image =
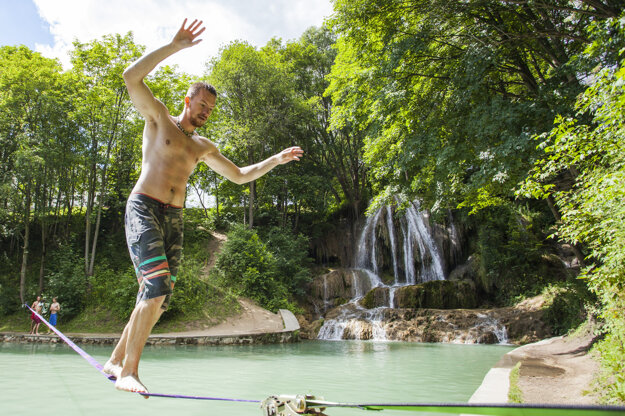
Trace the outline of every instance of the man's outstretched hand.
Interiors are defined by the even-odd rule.
[[[304,152],[299,146],[295,146],[283,150],[283,151],[278,154],[278,164],[285,164],[290,162],[294,160],[299,161]]]
[[[186,17],[183,22],[181,27],[174,37],[172,43],[181,49],[190,47],[195,45],[202,41],[202,39],[196,39],[199,35],[203,33],[206,28],[202,26],[203,21],[199,21],[196,19],[187,27],[185,28],[187,21]]]

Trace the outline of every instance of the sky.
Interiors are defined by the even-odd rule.
[[[218,55],[220,48],[235,40],[244,40],[259,48],[276,36],[284,41],[298,39],[305,30],[311,26],[319,27],[332,12],[331,0],[103,0],[0,0],[0,46],[23,44],[47,57],[59,59],[65,68],[69,67],[69,52],[75,39],[85,43],[108,34],[133,32],[135,42],[146,46],[148,51],[155,49],[169,42],[185,18],[203,20],[207,29],[200,37],[204,40],[195,47],[184,50],[163,62],[169,65],[178,65],[181,70],[194,75],[200,75],[203,71],[205,62]]]

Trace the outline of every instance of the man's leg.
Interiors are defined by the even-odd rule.
[[[113,353],[111,360],[116,359],[121,355],[123,349],[124,362],[115,384],[116,389],[134,392],[147,392],[146,388],[140,381],[138,375],[138,368],[141,355],[148,337],[153,327],[160,317],[163,311],[161,307],[165,296],[140,301],[136,306],[117,346]]]
[[[165,250],[165,241],[161,224],[163,213],[162,204],[146,196],[133,194],[128,199],[125,222],[127,242],[139,284],[138,301],[124,330],[120,339],[109,360],[105,365],[103,371],[116,377],[116,387],[122,390],[143,392],[147,390],[138,379],[138,364],[146,341],[152,329],[168,305],[173,286],[168,260],[169,255]]]
[[[124,329],[119,341],[109,359],[103,367],[103,372],[107,374],[116,378],[120,377],[123,365],[123,362],[126,351],[126,345],[128,338],[128,333],[132,319],[136,312],[138,306],[135,306],[130,318]]]
[[[120,378],[126,353],[128,340],[128,334],[132,324],[136,321],[135,316],[138,313],[140,302],[135,307],[130,317],[116,346],[109,359],[103,367],[103,372],[116,378]],[[163,310],[161,308],[154,321],[152,327],[154,326],[162,314]],[[161,297],[152,300],[162,299]],[[141,302],[147,302],[146,300]]]

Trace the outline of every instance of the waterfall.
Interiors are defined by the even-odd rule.
[[[389,307],[391,308],[395,308],[395,303],[394,301],[396,289],[397,289],[398,285],[395,285],[389,288]]]
[[[388,240],[394,280],[392,287],[415,284],[433,280],[444,280],[443,261],[430,229],[426,224],[425,214],[419,210],[418,203],[410,203],[397,225],[393,219],[393,212],[391,206],[386,206],[379,209],[372,215],[367,218],[361,233],[355,256],[355,268],[366,273],[372,287],[389,287],[383,283],[380,277],[380,268],[378,255],[380,244],[377,231],[380,225],[385,226],[388,233]],[[421,260],[421,266],[418,273],[414,268],[415,250]],[[397,236],[402,236],[401,254],[398,251]],[[399,270],[399,257],[403,258],[403,271]],[[381,221],[381,216],[385,216],[385,221]]]
[[[352,278],[352,299],[358,299],[362,298],[365,294],[360,283],[360,279],[356,272],[357,271],[352,270],[351,272]]]
[[[452,342],[457,343],[471,344],[483,342],[479,339],[489,334],[497,340],[496,344],[508,344],[508,336],[506,327],[495,318],[482,313],[477,313],[478,322],[470,329],[464,333],[458,335]]]
[[[398,271],[397,258],[396,247],[393,222],[392,213],[391,207],[387,205],[386,208],[386,217],[387,229],[389,234],[389,238],[391,245],[391,249],[393,266],[394,278],[395,276],[394,285],[398,285],[398,279],[399,275]]]
[[[372,289],[378,287],[388,288],[388,307],[393,308],[396,289],[402,286],[411,285],[433,280],[444,280],[443,261],[431,231],[427,224],[428,218],[424,212],[420,211],[418,203],[410,203],[397,222],[394,218],[392,206],[387,206],[380,208],[367,218],[358,239],[358,244],[354,259],[354,268],[351,272],[351,298],[347,304],[352,309],[348,312],[344,310],[334,319],[326,319],[318,335],[318,339],[336,340],[344,337],[359,339],[364,334],[370,339],[382,340],[387,338],[382,323],[382,308],[368,310],[361,307],[358,302]],[[389,286],[382,281],[381,272],[389,276],[392,271],[393,283]],[[324,280],[324,297],[327,302],[327,281]],[[384,227],[388,237],[388,241],[377,236],[384,236]],[[420,265],[418,271],[414,266],[417,258]]]
[[[376,276],[378,272],[376,257],[376,235],[375,231],[379,218],[381,214],[381,210],[379,210],[372,216],[368,217],[358,242],[358,250],[356,254],[356,268],[371,270]]]
[[[371,326],[371,339],[375,341],[383,341],[387,340],[386,331],[383,326],[383,308],[377,308],[369,311],[368,310],[365,318]]]
[[[421,282],[436,280],[444,280],[444,275],[441,257],[439,253],[434,240],[426,225],[423,217],[423,213],[419,212],[417,208],[414,204],[410,204],[407,209],[407,213],[405,217],[408,224],[408,231],[407,238],[416,240],[420,251],[421,255],[427,254],[431,260],[428,266],[424,260],[421,264]],[[414,277],[410,280],[412,285],[417,283]],[[407,258],[408,253],[405,253]]]
[[[342,309],[340,314],[335,319],[326,319],[318,334],[318,339],[329,340],[341,340],[345,339],[383,341],[387,340],[386,331],[384,328],[384,308],[379,308],[368,310],[361,307],[356,304],[352,304],[349,308]]]

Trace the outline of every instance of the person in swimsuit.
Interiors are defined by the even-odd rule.
[[[31,312],[31,327],[30,334],[40,335],[38,331],[42,320],[36,315],[41,313],[42,306],[41,296],[37,296],[36,301],[34,301],[31,307],[35,312]]]
[[[52,302],[50,306],[50,314],[49,321],[50,325],[55,326],[57,325],[58,312],[60,311],[60,305],[58,302],[56,297],[53,297]]]
[[[172,116],[164,104],[155,98],[143,79],[162,61],[175,53],[200,43],[198,36],[206,30],[196,18],[188,27],[186,18],[171,42],[145,55],[128,67],[123,74],[128,93],[136,108],[145,120],[143,136],[141,174],[127,202],[125,222],[127,244],[136,271],[139,287],[136,305],[118,343],[102,370],[116,379],[116,389],[134,392],[148,392],[138,377],[138,366],[145,343],[153,327],[169,303],[181,257],[183,233],[182,211],[188,179],[198,163],[203,162],[217,173],[238,184],[253,181],[277,166],[299,159],[304,153],[299,146],[290,147],[259,163],[240,168],[225,157],[210,140],[197,134],[195,129],[204,125],[216,105],[217,93],[214,87],[204,82],[198,82],[191,85],[184,99],[184,109],[180,115]]]

